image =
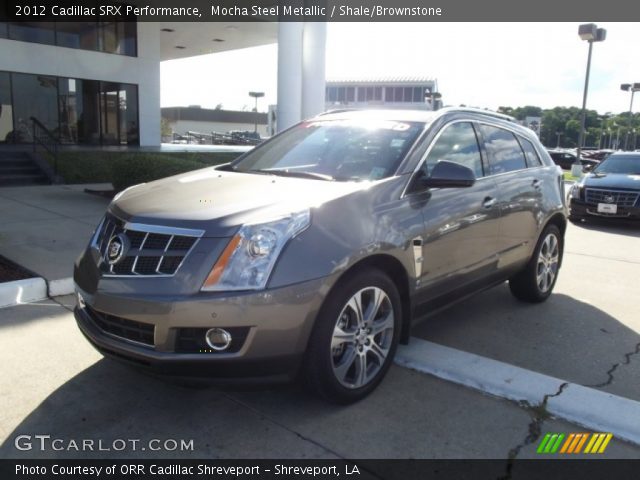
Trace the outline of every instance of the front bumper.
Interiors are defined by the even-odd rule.
[[[226,294],[200,293],[192,296],[166,297],[96,293],[90,294],[76,284],[76,289],[85,304],[76,307],[75,316],[80,330],[95,348],[109,357],[162,374],[184,377],[203,377],[226,380],[239,378],[245,381],[266,377],[285,380],[293,378],[298,372],[314,322],[327,290],[327,279],[318,279],[277,289],[254,292]],[[240,342],[230,353],[198,348],[185,348],[181,336],[185,332],[203,332],[214,327],[243,332]],[[111,328],[103,322],[105,317],[117,322],[124,322],[125,327]],[[150,333],[139,338],[129,334],[135,327]]]
[[[587,203],[582,200],[571,197],[569,206],[570,210],[570,214],[572,218],[590,218],[588,217],[605,219],[640,220],[640,207],[634,206],[630,207],[618,206],[615,214],[597,212],[598,205],[596,204]]]

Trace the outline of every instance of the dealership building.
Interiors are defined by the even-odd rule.
[[[324,77],[326,24],[298,22],[204,23],[174,22],[8,22],[0,21],[0,143],[31,143],[34,121],[48,129],[61,144],[80,145],[128,145],[157,146],[161,141],[160,62],[278,42],[278,124],[281,129],[323,110],[325,89]]]
[[[49,131],[60,144],[106,146],[158,146],[161,141],[160,67],[162,61],[196,56],[278,42],[278,104],[274,116],[278,131],[336,105],[357,106],[383,104],[399,106],[425,106],[424,94],[437,88],[434,80],[422,78],[390,78],[364,82],[343,81],[325,86],[325,60],[326,22],[253,22],[247,23],[203,22],[8,22],[0,18],[0,143],[32,143],[35,123]]]

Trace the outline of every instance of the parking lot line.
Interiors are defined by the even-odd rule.
[[[469,387],[488,394],[518,402],[530,407],[543,408],[547,413],[599,432],[610,432],[617,438],[640,445],[640,402],[568,382],[560,379],[495,360],[412,337],[409,346],[399,346],[395,361],[398,365]]]

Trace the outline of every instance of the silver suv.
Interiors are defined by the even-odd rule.
[[[231,379],[264,377],[291,378],[299,374],[317,393],[334,402],[349,403],[364,397],[379,384],[389,367],[399,342],[408,343],[413,320],[460,298],[508,280],[513,295],[526,302],[542,302],[551,294],[561,265],[566,217],[562,174],[532,132],[502,115],[468,109],[446,109],[436,112],[387,110],[330,112],[298,124],[224,166],[204,169],[129,188],[114,199],[88,246],[76,262],[74,275],[78,296],[77,323],[88,340],[106,356],[170,375]]]

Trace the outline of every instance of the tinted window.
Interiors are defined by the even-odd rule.
[[[471,169],[478,178],[483,176],[483,170],[481,156],[475,132],[471,123],[465,122],[451,124],[445,128],[437,139],[430,151],[423,166],[429,174],[434,165],[439,161],[445,160],[457,163],[465,166]]]
[[[526,168],[526,164],[524,154],[515,136],[507,130],[482,124],[480,127],[489,156],[489,166],[490,174],[493,175]]]
[[[640,175],[640,155],[615,155],[609,157],[594,169],[594,172],[600,173],[625,174]]]
[[[525,139],[521,138],[521,144],[525,154],[527,162],[528,167],[534,167],[541,166],[542,163],[532,143]]]

